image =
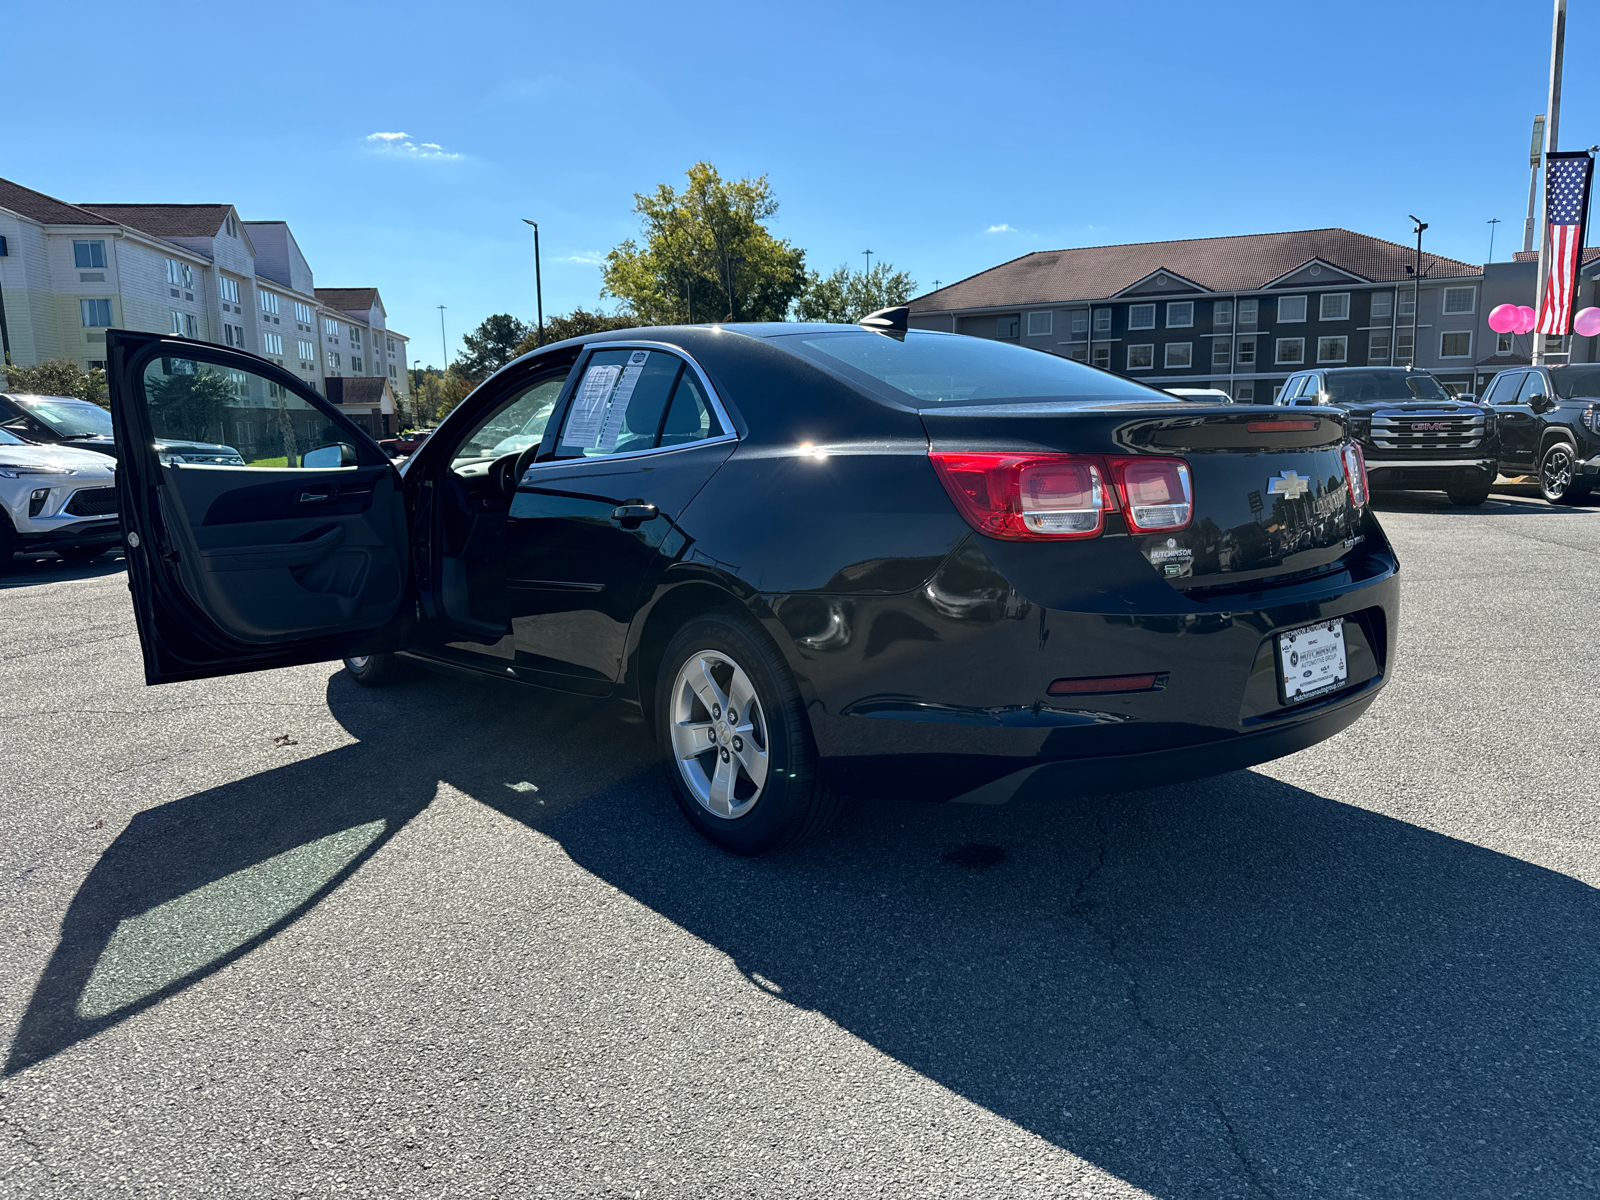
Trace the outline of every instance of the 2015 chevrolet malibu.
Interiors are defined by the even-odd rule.
[[[594,696],[616,695],[642,711],[660,740],[680,808],[702,834],[735,853],[760,853],[822,827],[842,794],[1002,800],[1023,791],[1064,794],[1146,787],[1244,767],[1310,746],[1349,726],[1374,700],[1392,668],[1399,565],[1368,505],[1363,459],[1338,412],[1187,402],[1059,357],[967,337],[905,330],[903,310],[855,326],[777,325],[636,329],[559,342],[516,360],[478,387],[399,470],[336,406],[264,360],[185,340],[112,330],[109,374],[119,444],[144,447],[187,434],[182,389],[217,372],[227,376],[245,467],[198,465],[127,453],[118,481],[129,541],[129,575],[150,684],[343,657],[356,681],[376,686],[411,659]]]

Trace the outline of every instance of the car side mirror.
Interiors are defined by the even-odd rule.
[[[1479,400],[1476,393],[1460,393],[1455,397],[1458,402],[1467,403],[1475,403]]]
[[[1537,413],[1545,413],[1555,406],[1544,393],[1538,393],[1529,397],[1528,403],[1530,408]]]
[[[336,443],[315,448],[302,455],[301,464],[303,468],[316,469],[326,469],[359,465],[355,447],[345,443]]]

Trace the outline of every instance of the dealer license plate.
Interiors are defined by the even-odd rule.
[[[1277,646],[1282,699],[1285,704],[1293,704],[1336,689],[1348,680],[1348,667],[1342,617],[1277,634]]]

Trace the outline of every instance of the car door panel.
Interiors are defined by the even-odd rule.
[[[129,579],[150,683],[342,657],[396,644],[406,582],[407,519],[399,475],[370,437],[331,404],[273,365],[246,354],[177,339],[114,330],[108,333],[109,381],[119,454],[119,508],[129,540]],[[214,442],[219,434],[238,438],[243,466],[188,464],[157,452],[157,439],[199,434]],[[305,466],[329,456],[350,465]]]

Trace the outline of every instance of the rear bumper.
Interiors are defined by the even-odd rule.
[[[848,794],[1000,804],[1017,792],[1068,795],[1146,788],[1239,769],[1305,748],[1340,731],[1366,711],[1393,671],[1399,567],[1383,546],[1358,570],[1321,581],[1268,589],[1202,604],[1168,588],[1158,609],[1130,596],[1122,611],[1069,611],[1032,605],[1016,595],[989,611],[942,624],[905,597],[845,606],[815,641],[823,643],[839,630],[866,630],[866,648],[838,673],[827,670],[826,654],[810,654],[808,677],[819,694],[811,708],[812,726],[830,783]],[[1339,692],[1287,707],[1278,698],[1276,633],[1332,617],[1346,617],[1349,677]],[[1049,697],[1051,679],[1161,673],[1161,689],[1128,694]]]

